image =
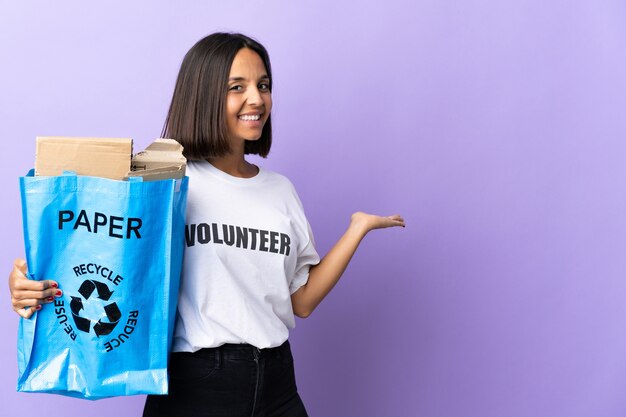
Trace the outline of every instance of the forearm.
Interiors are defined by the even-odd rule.
[[[361,225],[352,223],[344,234],[327,254],[317,265],[311,267],[307,284],[300,288],[293,296],[292,300],[294,308],[294,312],[301,317],[307,317],[319,304],[328,294],[336,284],[346,269],[361,241],[367,233],[367,229]]]

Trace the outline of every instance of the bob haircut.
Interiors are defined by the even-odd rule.
[[[260,43],[242,34],[236,33],[217,33],[209,35],[197,42],[186,54],[181,65],[170,106],[161,135],[162,137],[174,139],[183,145],[186,159],[197,160],[223,156],[231,152],[229,142],[225,112],[229,73],[235,56],[240,49],[249,48],[261,57],[270,80],[270,93],[272,88],[271,66],[268,53]],[[263,127],[261,137],[255,141],[245,141],[244,154],[256,154],[265,158],[270,150],[272,139],[271,114]]]

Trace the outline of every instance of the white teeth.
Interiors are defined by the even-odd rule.
[[[241,115],[243,116],[239,116],[240,121],[241,120],[248,121],[255,121],[259,120],[261,116],[259,115]]]

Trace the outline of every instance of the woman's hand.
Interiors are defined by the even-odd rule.
[[[18,259],[14,261],[13,269],[9,276],[9,287],[11,294],[11,300],[13,309],[21,316],[27,319],[31,317],[34,312],[41,309],[42,305],[54,301],[54,298],[62,295],[62,291],[58,289],[58,283],[51,280],[43,280],[41,281],[31,280],[26,277],[27,270],[26,261],[23,259]]]
[[[299,317],[304,318],[309,316],[312,312],[333,288],[345,270],[361,241],[370,230],[398,226],[406,227],[404,220],[400,215],[380,216],[359,212],[352,214],[349,228],[318,265],[311,266],[308,282],[291,296],[293,311]]]
[[[385,216],[381,216],[369,214],[362,212],[356,212],[351,217],[351,222],[350,227],[359,230],[364,234],[372,230],[376,229],[400,226],[405,227],[404,219],[399,215]]]

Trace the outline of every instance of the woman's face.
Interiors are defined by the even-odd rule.
[[[231,141],[250,140],[256,140],[260,138],[263,126],[269,117],[272,105],[270,89],[270,81],[261,57],[255,52],[247,48],[242,48],[236,55],[232,64],[229,76],[226,108],[227,126]]]

